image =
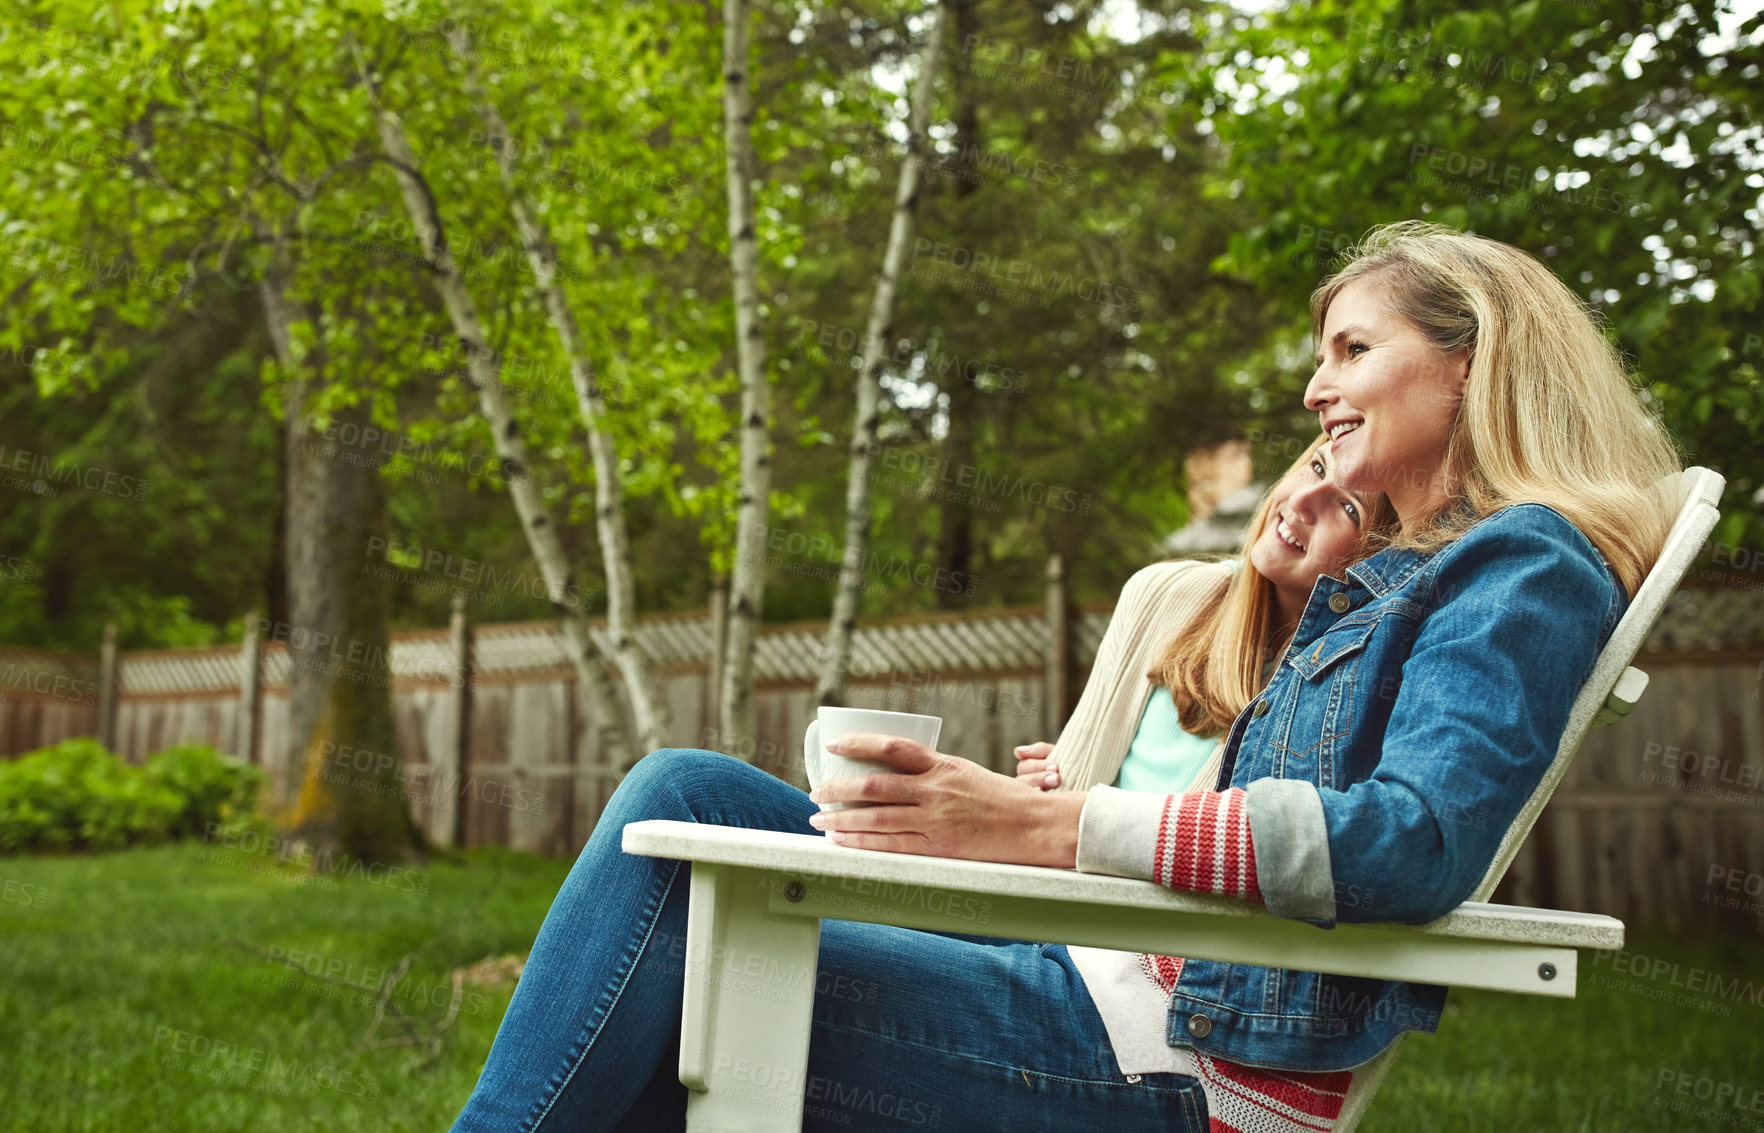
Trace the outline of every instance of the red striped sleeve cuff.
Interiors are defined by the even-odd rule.
[[[1224,792],[1196,791],[1166,797],[1160,816],[1151,879],[1159,884],[1182,891],[1221,894],[1259,901],[1253,848],[1242,789],[1231,788]]]

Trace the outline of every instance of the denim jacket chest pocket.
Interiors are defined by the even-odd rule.
[[[1395,683],[1381,694],[1386,657],[1401,646],[1394,638],[1403,635],[1402,614],[1389,603],[1373,603],[1350,612],[1301,647],[1295,647],[1285,662],[1292,672],[1292,692],[1277,763],[1267,773],[1283,778],[1304,779],[1324,788],[1343,789],[1353,780],[1352,769],[1344,765],[1350,737],[1388,713],[1394,699]]]

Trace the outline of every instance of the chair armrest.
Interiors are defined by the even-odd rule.
[[[1469,902],[1425,925],[1344,924],[1328,930],[1273,916],[1259,906],[1238,899],[1174,892],[1147,881],[1040,867],[885,853],[838,846],[823,837],[655,820],[628,824],[622,833],[625,852],[735,868],[770,880],[772,913],[879,923],[1298,969],[1572,997],[1577,948],[1618,949],[1623,944],[1623,924],[1606,916]]]

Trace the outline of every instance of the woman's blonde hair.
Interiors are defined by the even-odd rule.
[[[1231,576],[1221,599],[1200,613],[1171,640],[1158,664],[1146,675],[1157,684],[1170,688],[1180,724],[1186,732],[1202,737],[1223,736],[1237,716],[1264,687],[1263,669],[1286,648],[1286,635],[1277,636],[1275,587],[1252,565],[1248,553],[1263,534],[1272,513],[1275,488],[1271,487],[1263,496],[1247,528],[1241,561]],[[1364,499],[1366,514],[1361,517],[1361,538],[1346,561],[1355,563],[1385,545],[1396,529],[1395,514],[1382,492]],[[1320,433],[1282,477],[1308,465],[1328,437]]]
[[[1432,551],[1460,535],[1480,518],[1515,502],[1541,502],[1562,514],[1598,548],[1632,597],[1658,557],[1677,507],[1663,483],[1681,468],[1677,447],[1665,428],[1641,403],[1616,348],[1603,336],[1597,315],[1538,260],[1511,246],[1428,222],[1408,221],[1375,228],[1350,254],[1350,263],[1320,284],[1311,298],[1313,332],[1319,340],[1330,304],[1348,284],[1364,280],[1382,287],[1391,312],[1417,328],[1443,353],[1469,352],[1469,376],[1441,469],[1450,500],[1428,515],[1406,517],[1394,545]]]

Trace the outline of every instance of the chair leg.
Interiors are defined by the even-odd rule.
[[[680,1058],[680,1081],[688,1087],[687,1126],[690,1133],[796,1133],[801,1127],[820,931],[818,918],[772,914],[768,906],[773,887],[783,888],[781,880],[759,871],[696,862],[692,868]]]

